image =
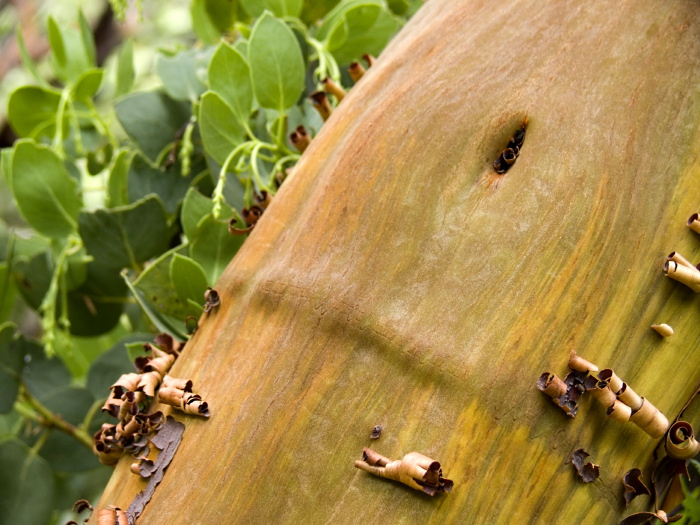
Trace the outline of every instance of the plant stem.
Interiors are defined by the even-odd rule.
[[[54,413],[44,406],[35,398],[31,395],[22,383],[20,386],[20,396],[29,407],[25,406],[20,402],[15,403],[15,408],[20,414],[33,420],[39,423],[46,428],[54,428],[72,436],[88,448],[92,450],[92,439],[84,429],[77,427],[66,421],[59,415]]]

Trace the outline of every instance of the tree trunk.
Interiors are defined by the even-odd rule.
[[[554,2],[429,0],[335,111],[217,285],[223,304],[205,317],[170,374],[190,378],[211,408],[211,419],[175,416],[187,425],[182,444],[139,523],[609,523],[649,506],[649,499],[639,498],[625,511],[621,477],[629,468],[642,467],[648,485],[655,441],[634,425],[607,420],[604,408],[584,395],[577,418],[569,418],[535,387],[544,370],[564,376],[570,349],[619,375],[672,419],[700,381],[697,301],[692,291],[662,275],[666,253],[676,250],[692,259],[700,253],[700,237],[685,227],[686,218],[700,207],[700,3],[689,0]],[[441,461],[445,477],[454,480],[453,493],[431,497],[394,482],[375,477],[353,467],[367,446],[393,459],[415,450]],[[100,504],[126,507],[145,483],[129,472],[129,460],[122,458]],[[528,125],[520,157],[505,175],[496,175],[492,165],[526,117]],[[571,452],[584,447],[601,469],[600,479],[584,485],[570,463]],[[648,327],[665,321],[677,334],[664,340]],[[368,437],[375,424],[385,429],[377,441]]]

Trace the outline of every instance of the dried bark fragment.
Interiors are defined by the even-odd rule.
[[[149,480],[148,484],[145,489],[138,494],[136,496],[129,506],[126,512],[129,517],[130,522],[133,523],[140,515],[148,502],[151,498],[157,486],[162,480],[165,472],[180,444],[184,430],[184,425],[176,421],[172,416],[168,416],[164,426],[152,440],[153,445],[158,448],[160,452],[154,466],[155,469]]]
[[[658,324],[651,325],[651,328],[655,330],[659,335],[665,338],[670,336],[674,334],[673,328],[669,325],[664,323],[665,324]]]
[[[325,92],[323,91],[314,91],[310,96],[311,101],[313,106],[318,112],[322,118],[324,122],[328,120],[333,110],[329,100]]]
[[[176,359],[178,357],[184,348],[186,343],[178,341],[173,337],[169,334],[161,333],[156,335],[154,339],[155,342],[161,350],[167,353],[175,355]]]
[[[509,141],[506,147],[494,162],[493,166],[496,173],[501,174],[505,174],[510,168],[518,157],[523,144],[527,125],[527,118],[524,118],[521,126],[514,134]]]
[[[129,525],[128,514],[119,508],[110,505],[105,509],[98,510],[98,525]]]
[[[675,459],[693,459],[700,451],[700,443],[695,439],[693,427],[690,423],[683,421],[677,421],[671,426],[666,438],[665,444],[668,455]]]
[[[366,71],[364,67],[360,63],[355,61],[351,63],[347,70],[353,82],[357,83],[362,77]]]
[[[208,418],[210,414],[207,403],[202,400],[201,396],[192,392],[192,381],[175,378],[168,376],[168,383],[163,385],[158,392],[158,398],[159,402],[166,404],[189,414],[199,415]]]
[[[376,425],[372,430],[370,437],[372,439],[378,439],[381,435],[383,428],[381,425]]]
[[[642,397],[642,404],[638,411],[632,413],[630,420],[636,424],[650,436],[655,439],[660,438],[666,431],[669,427],[668,419],[652,404],[646,399]]]
[[[93,435],[93,452],[98,458],[101,463],[107,465],[113,465],[117,463],[123,452],[123,448],[119,443],[116,437],[116,425],[106,423]]]
[[[338,84],[330,78],[327,77],[320,81],[325,91],[335,97],[338,103],[343,100],[346,94],[345,90]],[[297,145],[292,141],[295,146]]]
[[[147,458],[140,458],[140,460],[131,464],[130,469],[133,473],[139,475],[143,478],[149,478],[156,470],[155,462]]]
[[[204,311],[205,313],[209,313],[212,309],[220,305],[220,298],[218,292],[212,288],[208,288],[205,292],[204,296],[205,300]]]
[[[442,471],[440,463],[417,452],[408,453],[400,460],[391,460],[368,448],[363,448],[363,459],[355,461],[355,467],[377,476],[398,481],[412,488],[433,496],[438,493],[451,492],[453,485],[452,481],[442,477]]]
[[[640,512],[628,516],[619,523],[619,525],[641,525],[653,523],[655,519],[659,519],[663,523],[670,523],[678,521],[683,517],[680,513],[673,516],[667,516],[666,511],[660,510],[655,513],[651,512]]]
[[[299,125],[289,136],[290,141],[295,148],[302,154],[310,144],[311,139],[308,133],[303,125]],[[327,80],[335,85],[333,81],[329,79],[325,79]],[[326,88],[327,92],[329,90]]]
[[[624,497],[627,508],[632,500],[638,496],[643,495],[651,495],[649,488],[645,485],[641,479],[642,475],[642,471],[638,468],[632,468],[624,474],[623,478],[624,492]]]
[[[81,499],[76,501],[73,505],[72,510],[75,513],[80,513],[87,509],[88,509],[92,512],[94,508],[87,500]]]
[[[675,476],[688,476],[687,465],[688,460],[671,458],[670,456],[666,456],[656,465],[652,474],[652,483],[654,490],[655,499],[657,506],[661,502]]]
[[[571,350],[569,359],[568,363],[568,367],[574,370],[582,372],[596,372],[600,369],[596,365],[577,355],[576,350]]]
[[[665,262],[664,269],[665,275],[687,286],[696,293],[700,292],[700,271],[696,268],[689,268],[674,261],[667,261]]]
[[[538,380],[537,385],[538,389],[553,398],[563,395],[567,389],[567,385],[556,375],[545,371]]]
[[[571,460],[583,482],[588,483],[592,482],[599,477],[599,471],[600,467],[590,462],[584,462],[586,458],[590,456],[584,449],[578,449],[571,455]]]
[[[698,233],[700,233],[700,221],[698,213],[693,213],[690,217],[687,222],[688,227],[689,227],[694,231]]]
[[[578,411],[578,400],[582,394],[586,392],[585,385],[585,381],[587,377],[587,372],[572,371],[565,377],[564,382],[567,388],[566,392],[557,398],[553,398],[554,403],[565,411],[566,414],[571,417],[575,417]]]

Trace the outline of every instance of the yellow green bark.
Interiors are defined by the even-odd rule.
[[[694,1],[504,2],[429,0],[347,97],[325,125],[217,285],[223,305],[205,317],[170,374],[191,379],[212,410],[210,420],[178,416],[187,425],[182,444],[139,523],[611,523],[625,515],[621,477],[628,468],[641,467],[648,481],[655,442],[633,425],[606,421],[603,409],[587,396],[573,421],[534,387],[544,370],[564,376],[570,349],[616,372],[672,419],[700,381],[698,299],[693,292],[663,276],[664,257],[675,249],[694,261],[700,258],[700,237],[686,228],[685,219],[700,207],[700,6]],[[365,445],[393,459],[415,450],[439,460],[455,487],[452,493],[432,498],[353,468]],[[145,483],[129,472],[127,459],[121,460],[100,504],[126,507]],[[491,165],[525,116],[529,122],[521,156],[505,176],[495,177]],[[585,448],[602,468],[599,480],[581,484],[569,460],[577,448]],[[664,341],[648,327],[661,321],[672,325],[677,334]],[[370,442],[370,430],[379,423],[385,428],[380,439]],[[643,510],[647,501],[637,499],[630,509]]]

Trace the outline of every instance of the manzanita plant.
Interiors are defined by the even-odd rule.
[[[153,68],[162,87],[151,91],[134,91],[133,43],[127,39],[117,51],[114,76],[97,64],[92,28],[81,13],[74,26],[63,26],[49,16],[47,27],[52,79],[45,78],[30,58],[18,31],[18,42],[24,65],[35,83],[17,88],[8,99],[7,117],[19,140],[1,153],[1,173],[31,234],[21,236],[0,221],[0,471],[0,523],[43,523],[71,505],[76,495],[92,496],[110,474],[91,454],[91,436],[105,419],[100,409],[115,378],[131,368],[130,360],[156,332],[166,332],[183,341],[189,335],[184,320],[201,316],[205,290],[212,286],[246,238],[232,233],[250,232],[252,207],[262,212],[304,150],[289,135],[298,132],[310,138],[318,133],[324,120],[309,95],[331,85],[325,109],[339,102],[338,90],[353,84],[346,67],[365,56],[377,55],[420,2],[404,0],[243,0],[236,2],[193,0],[190,9],[197,45],[159,51]],[[22,307],[38,313],[40,332],[23,334],[15,323]],[[124,15],[126,2],[113,1],[115,13]]]

